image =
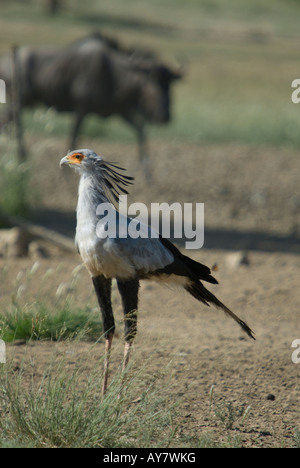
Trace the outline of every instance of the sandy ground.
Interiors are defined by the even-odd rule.
[[[208,308],[198,303],[186,293],[168,289],[154,283],[142,283],[140,296],[139,328],[132,355],[133,368],[148,360],[147,371],[152,375],[168,368],[169,380],[164,390],[170,402],[180,399],[179,434],[197,438],[206,433],[211,434],[219,443],[238,436],[242,447],[292,447],[295,443],[295,433],[299,432],[300,380],[300,365],[292,362],[292,341],[300,339],[299,246],[300,195],[299,184],[300,162],[296,151],[287,149],[255,148],[234,145],[222,146],[200,146],[173,142],[169,144],[157,142],[150,145],[153,176],[151,183],[146,182],[137,160],[136,148],[129,145],[102,143],[82,141],[81,147],[90,146],[109,160],[122,162],[137,179],[130,196],[130,202],[205,202],[205,237],[204,248],[197,251],[188,251],[189,255],[209,266],[218,265],[215,275],[220,284],[209,288],[229,307],[245,320],[255,333],[256,341],[249,339],[234,322],[212,307]],[[32,163],[36,170],[32,183],[40,192],[40,206],[35,215],[36,221],[70,236],[74,233],[74,212],[77,196],[77,177],[69,171],[59,171],[58,164],[60,157],[64,155],[64,147],[57,148],[49,141],[32,143]],[[51,267],[55,273],[52,278],[53,294],[60,283],[69,283],[73,269],[81,262],[78,256],[53,251],[49,258],[39,259],[39,273],[31,283],[29,294],[37,294],[40,279]],[[1,292],[3,304],[9,302],[17,274],[31,267],[35,259],[8,260],[0,257],[0,267],[9,267],[5,285]],[[112,370],[120,363],[122,356],[122,312],[116,289],[114,289],[115,312],[118,324],[112,359]],[[42,375],[45,364],[57,343],[35,343],[30,345],[35,354],[36,375]],[[83,269],[75,291],[79,305],[91,294],[91,284],[87,273]],[[217,413],[218,408],[228,409],[230,404],[234,414],[250,406],[249,412],[244,421],[237,418],[228,428],[228,417],[223,423]],[[16,364],[23,356],[24,346],[9,345],[7,353],[13,353]],[[100,343],[95,356],[95,349],[87,362],[87,371],[103,352],[103,345]],[[236,252],[243,252],[247,262],[236,262]],[[91,345],[82,343],[83,349]],[[213,406],[211,395],[213,385]]]

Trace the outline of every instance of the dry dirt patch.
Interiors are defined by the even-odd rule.
[[[211,287],[212,291],[254,329],[256,342],[244,336],[237,325],[217,310],[203,306],[186,294],[149,283],[142,284],[140,296],[139,329],[132,357],[133,371],[146,363],[149,376],[167,369],[168,378],[162,385],[165,396],[172,401],[181,399],[178,423],[181,434],[198,438],[205,433],[212,433],[220,441],[226,441],[228,436],[238,435],[243,446],[274,447],[293,446],[295,431],[299,430],[300,380],[300,365],[292,362],[292,341],[300,338],[299,251],[299,217],[300,197],[298,184],[299,160],[297,151],[265,148],[256,149],[240,146],[215,146],[199,147],[194,145],[155,143],[151,145],[151,159],[153,167],[153,181],[147,185],[137,160],[136,147],[96,142],[83,142],[81,146],[90,146],[111,160],[122,162],[137,179],[129,200],[146,202],[157,201],[205,202],[205,249],[188,254],[209,266],[217,264],[219,269],[214,273],[221,285]],[[72,235],[74,228],[74,210],[76,205],[77,179],[72,173],[59,171],[58,162],[65,152],[63,146],[54,148],[52,142],[34,142],[32,149],[32,160],[36,170],[33,180],[40,191],[41,210],[36,214],[36,219],[51,227]],[[60,283],[69,281],[71,273],[80,262],[79,257],[75,254],[55,256],[39,260],[40,278],[51,267],[55,273],[51,288],[54,292]],[[19,259],[9,263],[6,281],[1,290],[2,306],[10,302],[14,281],[19,271],[32,267],[32,259]],[[44,343],[32,343],[31,348],[35,355],[36,377],[42,376],[46,363],[55,347],[60,346],[65,353],[64,344]],[[123,330],[121,305],[114,289],[115,307],[118,324],[112,359],[112,372],[119,364],[122,357],[122,334]],[[236,413],[241,408],[251,408],[243,424],[238,419],[227,429],[215,412],[216,407],[227,408],[229,403]],[[83,271],[74,293],[79,304],[90,298],[91,286],[87,273]],[[104,354],[101,342],[86,361],[86,372]],[[231,253],[236,250],[246,251],[248,264],[234,264]],[[13,353],[16,364],[23,356],[24,346],[8,345],[8,354]],[[32,297],[39,288],[39,281],[30,283]],[[70,354],[70,366],[76,362],[76,355]],[[1,268],[8,265],[3,257],[0,261]],[[81,343],[82,351],[92,345]],[[213,385],[213,403],[210,393]]]

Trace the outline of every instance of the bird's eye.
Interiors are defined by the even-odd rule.
[[[73,159],[79,162],[79,163],[84,159],[84,155],[80,153],[77,153],[73,154]]]

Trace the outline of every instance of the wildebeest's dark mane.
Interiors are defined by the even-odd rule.
[[[72,44],[76,47],[81,43],[83,43],[90,39],[93,39],[101,41],[108,47],[112,50],[125,55],[130,58],[134,60],[153,60],[157,61],[157,55],[152,51],[148,49],[134,46],[126,46],[123,44],[121,44],[119,40],[107,34],[104,34],[98,30],[96,30],[89,34],[89,35],[79,39]]]

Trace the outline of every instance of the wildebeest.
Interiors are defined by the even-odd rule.
[[[137,131],[140,157],[145,163],[146,145],[144,128],[147,122],[160,123],[167,123],[170,119],[170,86],[173,81],[181,78],[181,72],[172,70],[158,61],[154,55],[130,51],[122,48],[118,42],[104,37],[97,32],[82,39],[61,50],[30,48],[20,47],[18,57],[18,62],[20,89],[20,108],[31,106],[42,103],[59,111],[73,112],[75,119],[71,139],[71,149],[75,148],[80,127],[86,115],[92,113],[96,114],[105,118],[114,115],[119,115]],[[4,57],[0,65],[0,78],[4,79],[9,90],[11,82],[11,75],[8,58]]]

